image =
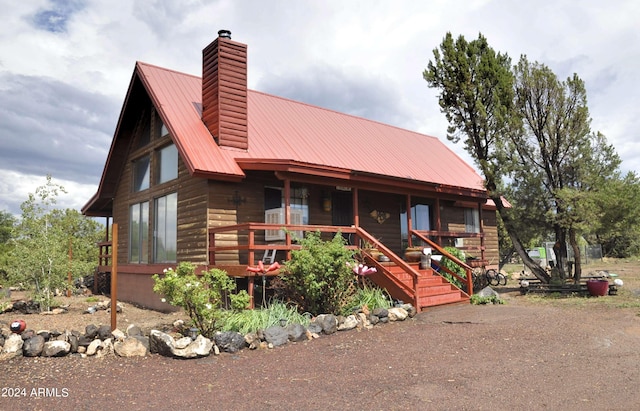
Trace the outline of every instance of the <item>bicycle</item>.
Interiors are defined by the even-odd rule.
[[[483,266],[476,266],[478,267],[473,267],[472,274],[474,289],[480,289],[485,287],[488,285],[494,286],[507,285],[507,278],[505,275],[494,269],[487,269]]]

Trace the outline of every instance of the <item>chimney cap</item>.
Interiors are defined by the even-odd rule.
[[[218,36],[221,38],[231,39],[231,31],[229,30],[224,29],[218,31]]]

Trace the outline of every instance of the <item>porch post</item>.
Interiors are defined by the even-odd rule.
[[[291,180],[285,177],[284,184],[285,209],[284,211],[285,225],[289,225],[291,223],[290,214],[290,202]],[[285,234],[286,240],[285,242],[287,247],[287,260],[291,259],[291,252],[290,248],[291,244],[291,239],[290,235],[287,231]]]
[[[438,233],[436,240],[438,245],[442,247],[442,238],[440,234],[442,227],[441,222],[440,205],[440,201],[439,197],[436,197],[435,208],[435,228]]]
[[[406,199],[406,206],[407,224],[408,246],[408,247],[412,247],[412,237],[411,233],[412,229],[412,223],[411,202],[411,194],[407,194]]]
[[[483,208],[482,206],[483,204],[479,202],[478,205],[479,224],[480,238],[480,242],[481,260],[485,261],[485,241],[484,234],[483,213]]]
[[[359,221],[358,200],[358,188],[354,187],[352,190],[353,211],[353,217],[354,225],[355,227],[359,227]]]

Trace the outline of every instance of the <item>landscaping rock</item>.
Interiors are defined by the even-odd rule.
[[[137,336],[141,336],[143,335],[142,330],[138,326],[131,324],[127,327],[126,331],[126,335],[130,337]]]
[[[59,357],[67,355],[71,351],[71,346],[68,342],[64,341],[54,340],[56,341],[50,341],[45,343],[43,348],[42,355],[44,357]]]
[[[127,337],[120,341],[116,341],[113,345],[114,351],[117,355],[121,357],[125,357],[146,356],[149,350],[140,340],[134,337]]]
[[[173,355],[173,350],[175,346],[173,338],[169,335],[161,331],[157,330],[151,330],[149,337],[149,345],[151,353],[157,353],[161,355],[169,357]]]
[[[191,338],[187,336],[188,337],[183,337],[176,340],[174,340],[174,348],[177,349],[183,349],[189,346],[193,341]]]
[[[87,356],[91,356],[95,355],[102,342],[98,339],[95,339],[88,345],[85,352]]]
[[[111,327],[107,325],[103,325],[98,328],[98,330],[97,334],[99,339],[103,341],[109,338],[112,338],[112,334]]]
[[[388,316],[390,321],[401,321],[405,320],[408,316],[408,312],[404,309],[400,307],[395,307],[388,309]]]
[[[260,343],[260,340],[257,333],[253,332],[254,333],[249,333],[244,336],[244,339],[246,344],[250,350],[253,350],[258,348]]]
[[[110,338],[108,338],[102,341],[101,342],[100,347],[96,354],[96,358],[101,358],[114,353],[113,340]]]
[[[244,336],[240,333],[234,332],[228,331],[230,332],[217,332],[214,336],[214,341],[216,345],[221,351],[225,352],[234,353],[240,350],[245,347],[246,343]]]
[[[332,314],[322,314],[316,317],[316,322],[320,324],[322,328],[322,332],[328,335],[337,332],[337,326],[338,322],[336,317]]]
[[[264,336],[265,340],[268,344],[272,344],[274,346],[280,346],[286,344],[289,340],[288,332],[283,327],[277,326],[272,326],[264,330]]]
[[[92,340],[97,336],[98,332],[98,328],[95,324],[90,324],[85,327],[85,336],[88,340]]]
[[[7,357],[22,356],[22,350],[24,342],[20,335],[16,334],[10,334],[5,340],[2,351],[3,354],[11,354]]]
[[[356,315],[349,315],[338,322],[337,329],[339,331],[344,331],[354,329],[358,324],[358,322],[355,316]]]
[[[299,324],[289,324],[286,328],[288,336],[288,340],[294,342],[298,342],[302,341],[307,340],[307,330],[303,325]]]
[[[181,358],[197,358],[202,357],[209,356],[213,347],[213,342],[209,339],[199,334],[196,339],[184,349],[174,349],[172,354],[176,357]],[[239,334],[240,335],[244,343],[243,337]]]
[[[121,330],[117,329],[116,329],[111,332],[111,333],[115,341],[122,341],[125,339],[126,335]]]
[[[25,340],[22,348],[24,356],[29,357],[34,357],[39,356],[42,354],[46,340],[42,335],[39,334],[26,340]]]
[[[375,308],[372,312],[371,314],[379,318],[389,317],[388,316],[388,310],[384,308]]]
[[[316,321],[312,321],[307,328],[310,332],[314,334],[318,334],[322,333],[322,325]]]

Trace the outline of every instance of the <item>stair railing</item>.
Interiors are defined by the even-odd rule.
[[[391,294],[394,290],[408,297],[409,301],[403,300],[412,304],[419,310],[417,288],[419,273],[415,270],[400,257],[365,230],[360,227],[355,227],[355,234],[361,241],[369,243],[396,265],[412,277],[413,286],[411,287],[398,279],[382,264],[377,260],[365,253],[367,263],[376,267],[377,271],[372,278],[378,285],[387,289]]]
[[[450,270],[446,269],[446,267],[440,267],[446,270],[446,272],[454,276],[466,285],[467,295],[473,295],[473,287],[472,268],[464,262],[448,252],[442,247],[428,238],[419,231],[411,230],[410,234],[416,236],[430,247],[462,268],[465,272],[465,278],[462,277]]]

